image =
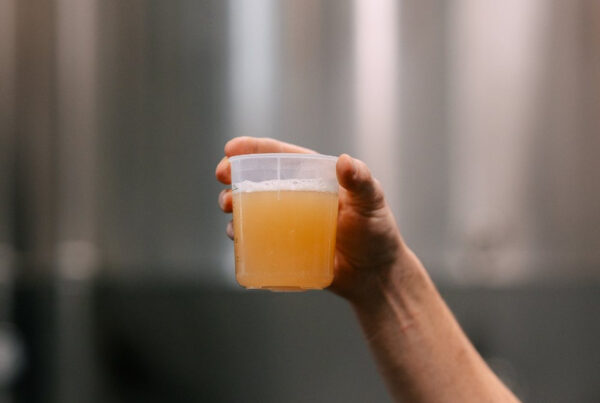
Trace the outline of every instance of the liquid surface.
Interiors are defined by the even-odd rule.
[[[288,291],[308,289],[321,289],[328,286],[333,279],[333,268],[337,220],[338,198],[336,193],[319,191],[301,190],[282,190],[278,191],[263,191],[233,192],[233,213],[235,237],[236,277],[239,284],[247,288],[264,288],[273,290]]]
[[[233,188],[235,192],[277,191],[287,190],[302,191],[314,191],[335,193],[338,187],[337,181],[335,179],[327,180],[319,178],[313,179],[278,179],[255,182],[246,180],[234,184]]]

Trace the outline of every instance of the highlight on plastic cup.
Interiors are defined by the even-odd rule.
[[[336,157],[314,154],[294,154],[277,153],[273,154],[252,154],[230,157],[232,185],[234,238],[236,278],[241,286],[251,289],[267,289],[275,291],[300,291],[310,289],[322,289],[330,285],[333,279],[333,273],[338,207],[338,184],[336,174]]]

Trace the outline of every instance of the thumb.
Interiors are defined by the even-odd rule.
[[[384,206],[385,205],[383,192],[379,183],[372,175],[369,169],[365,163],[346,154],[342,154],[338,159],[336,167],[338,181],[341,186],[346,190],[349,197],[349,203],[359,210],[363,213],[368,213]]]

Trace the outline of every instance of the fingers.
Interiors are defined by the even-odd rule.
[[[336,166],[338,181],[343,188],[347,190],[349,197],[349,202],[355,206],[366,212],[380,208],[384,205],[384,199],[383,192],[378,182],[372,175],[369,169],[365,163],[346,154],[342,154],[339,158]]]
[[[218,202],[221,209],[226,213],[231,213],[233,209],[232,204],[232,196],[231,189],[225,189],[219,193]]]
[[[228,224],[226,229],[226,233],[228,237],[232,240],[234,239],[234,232],[233,221],[231,220]]]
[[[264,153],[315,153],[315,151],[306,148],[269,138],[238,137],[229,141],[225,146],[225,155],[228,157],[245,154]]]
[[[231,169],[228,157],[238,155],[258,153],[315,153],[315,151],[302,147],[269,138],[238,137],[229,141],[225,146],[225,157],[219,162],[216,168],[215,173],[216,178],[223,184],[231,184]]]
[[[218,200],[219,205],[222,210],[226,213],[232,213],[232,196],[231,189],[225,189],[220,192]],[[229,238],[233,240],[234,238],[233,220],[230,220],[226,228],[226,233]]]
[[[231,184],[231,174],[230,163],[227,157],[223,157],[223,158],[218,164],[215,171],[215,175],[217,180],[224,184]]]

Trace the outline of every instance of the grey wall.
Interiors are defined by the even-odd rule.
[[[258,402],[379,402],[390,401],[370,356],[350,307],[345,302],[329,293],[276,294],[265,292],[239,292],[173,284],[126,287],[105,283],[96,289],[95,311],[100,372],[104,375],[100,390],[101,401],[161,401],[182,402],[195,401],[228,402],[235,401]],[[597,287],[528,287],[500,290],[480,288],[442,288],[442,293],[476,347],[499,376],[526,402],[596,402],[600,397],[597,374],[600,363],[597,341],[600,337],[600,293]]]

